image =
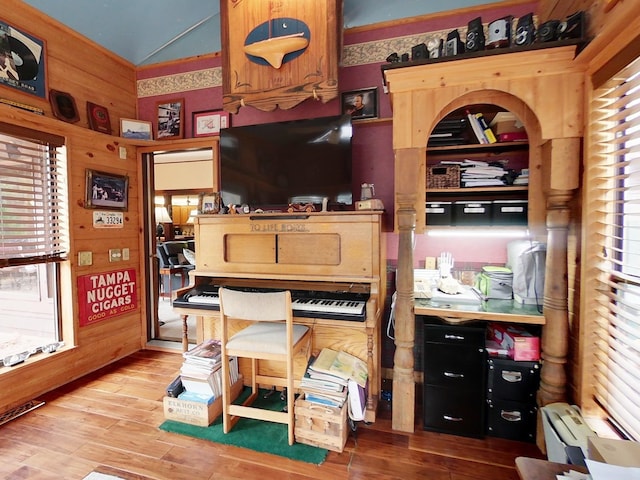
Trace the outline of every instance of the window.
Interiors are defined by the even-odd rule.
[[[33,354],[56,349],[61,339],[59,293],[59,262],[66,259],[68,248],[67,174],[65,152],[62,138],[6,124],[0,122],[0,374],[4,366],[10,366]]]
[[[591,327],[587,330],[594,333],[589,351],[593,352],[594,392],[595,400],[604,408],[612,421],[628,436],[636,441],[640,440],[640,61],[635,61],[595,91],[591,121],[591,153],[585,179],[586,198],[585,203],[585,249],[589,255],[587,273],[589,283],[583,295],[594,292],[590,308],[582,312]]]

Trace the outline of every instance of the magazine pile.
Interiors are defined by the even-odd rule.
[[[222,396],[221,344],[219,340],[208,339],[182,354],[184,359],[180,371],[180,380],[184,389],[177,397],[184,400],[195,401],[210,404],[217,398]],[[237,357],[230,357],[229,373],[232,385],[238,378],[238,368]]]
[[[305,393],[305,400],[318,404],[341,408],[347,402],[349,415],[352,420],[357,421],[364,419],[368,389],[368,375],[367,364],[359,358],[344,351],[337,351],[324,347],[316,357],[311,357],[304,376],[299,387]]]

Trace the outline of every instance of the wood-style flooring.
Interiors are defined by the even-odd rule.
[[[141,351],[41,397],[46,404],[0,427],[0,477],[7,479],[69,480],[82,478],[98,466],[105,465],[157,479],[187,480],[206,479],[323,479],[383,480],[389,479],[470,480],[518,480],[514,462],[517,456],[543,457],[535,445],[495,438],[474,439],[422,431],[417,414],[415,434],[392,431],[390,408],[381,407],[378,420],[373,425],[359,425],[355,437],[350,435],[343,453],[330,452],[325,462],[317,466],[230,446],[225,446],[162,431],[157,428],[164,421],[162,400],[165,387],[178,372],[182,358],[179,353]]]

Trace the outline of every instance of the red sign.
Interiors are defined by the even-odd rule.
[[[91,274],[78,277],[78,295],[80,314],[80,326],[89,325],[137,309],[137,297],[135,268],[96,274]]]

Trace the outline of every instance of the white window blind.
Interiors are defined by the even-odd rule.
[[[67,225],[68,217],[67,206],[66,163],[62,138],[6,124],[0,122],[0,267],[57,261],[65,258],[68,250]]]
[[[631,438],[640,441],[640,61],[635,61],[596,90],[591,110],[591,160],[585,176],[588,201],[586,205],[588,230],[594,234],[586,236],[586,242],[595,242],[600,256],[591,264],[597,266],[590,274],[596,279],[595,310],[582,315],[594,315],[594,374],[595,396],[614,422]]]

